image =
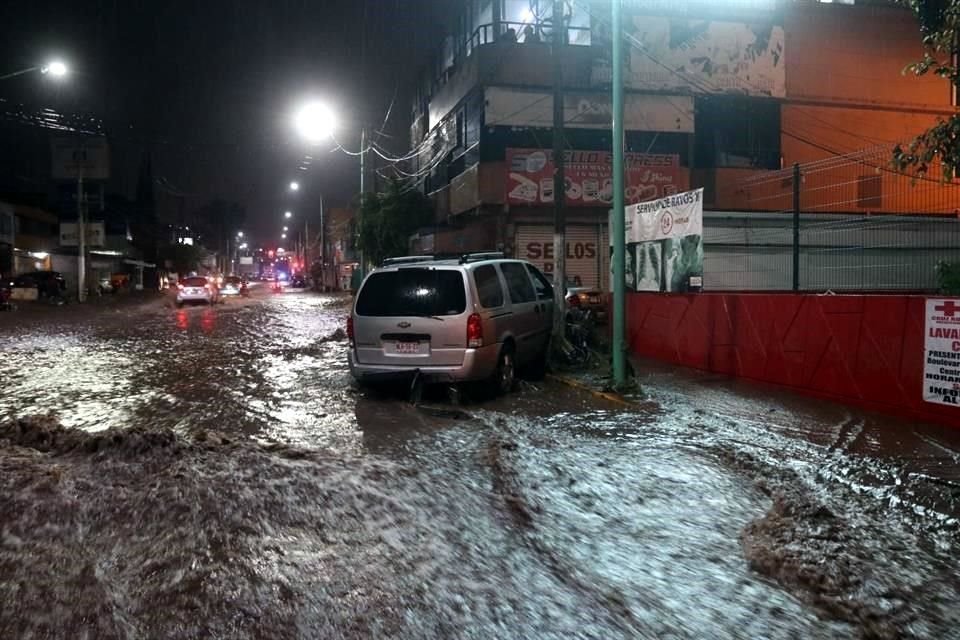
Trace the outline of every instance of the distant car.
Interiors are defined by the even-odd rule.
[[[187,302],[204,302],[208,304],[214,304],[220,300],[219,289],[214,281],[205,277],[199,276],[193,276],[182,279],[178,284],[176,295],[176,302],[177,306],[181,306]]]
[[[566,306],[568,310],[573,309],[580,309],[592,311],[597,321],[605,321],[607,314],[607,307],[604,293],[601,289],[594,287],[589,287],[577,286],[573,283],[569,281],[565,297]]]
[[[14,288],[38,288],[38,297],[63,296],[66,290],[66,282],[61,273],[54,271],[34,271],[18,275],[12,283]]]
[[[505,393],[513,387],[516,368],[525,367],[541,372],[546,364],[553,322],[553,286],[539,270],[527,262],[503,258],[501,253],[483,253],[448,259],[420,256],[392,259],[366,277],[361,285],[348,320],[349,369],[360,383],[417,375],[427,382],[483,382],[494,393]]]
[[[236,276],[229,276],[224,279],[220,289],[221,296],[246,296],[248,293],[246,282],[240,277]]]

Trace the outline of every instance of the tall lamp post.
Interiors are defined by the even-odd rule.
[[[337,120],[336,116],[330,107],[324,103],[315,101],[306,104],[298,110],[294,117],[294,126],[301,138],[311,145],[319,144],[331,138],[337,126]],[[323,194],[320,193],[320,228],[321,263],[324,267],[321,278],[321,288],[325,287],[325,265],[327,255],[325,237],[324,202]],[[361,148],[361,199],[364,186],[363,181],[364,168],[363,163],[363,142]],[[290,185],[291,190],[296,192],[300,185],[293,181]]]

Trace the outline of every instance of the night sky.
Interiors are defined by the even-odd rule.
[[[191,211],[215,197],[238,202],[247,209],[247,228],[267,243],[279,228],[281,211],[296,204],[285,189],[290,179],[299,178],[305,188],[299,199],[315,209],[318,192],[325,193],[327,206],[346,204],[358,189],[358,160],[324,147],[312,151],[294,137],[289,120],[296,103],[311,95],[330,101],[345,121],[337,141],[356,151],[360,123],[379,127],[395,94],[395,105],[383,144],[405,150],[410,110],[410,88],[436,40],[437,24],[448,17],[450,3],[443,0],[352,0],[196,1],[92,0],[68,2],[8,0],[0,6],[0,75],[47,60],[55,53],[68,61],[75,73],[59,86],[35,73],[0,83],[0,97],[13,101],[101,115],[113,143],[113,190],[133,197],[138,169],[144,150],[151,154],[160,216],[170,217],[180,205]],[[306,173],[298,168],[305,153],[315,156]]]

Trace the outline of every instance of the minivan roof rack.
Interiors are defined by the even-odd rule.
[[[435,257],[431,255],[418,255],[416,256],[405,256],[401,257],[387,258],[382,261],[381,266],[392,266],[402,264],[427,262],[431,262],[435,260]]]
[[[489,252],[483,252],[463,254],[460,258],[460,264],[477,261],[496,259],[501,259],[505,257],[503,251],[493,251]]]

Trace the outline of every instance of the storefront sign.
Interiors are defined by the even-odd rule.
[[[688,188],[688,171],[679,165],[679,156],[671,154],[651,154],[627,153],[625,159],[625,200],[628,205],[680,192]],[[511,205],[527,205],[531,206],[552,205],[554,201],[554,164],[551,151],[539,149],[507,149],[506,156],[507,163],[506,198]],[[612,203],[612,153],[604,151],[567,151],[565,155],[565,204],[570,207],[605,207]]]
[[[924,401],[942,405],[960,406],[960,299],[927,299],[926,308],[923,395]]]
[[[626,240],[626,285],[629,290],[640,291],[683,292],[701,290],[703,282],[703,188],[648,202],[625,207]]]

